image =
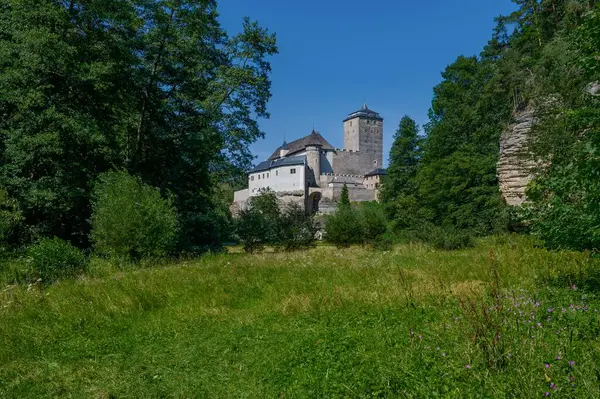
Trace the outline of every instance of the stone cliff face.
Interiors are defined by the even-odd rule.
[[[528,108],[524,110],[516,112],[513,117],[513,122],[502,134],[500,140],[500,153],[497,168],[500,192],[508,205],[515,206],[521,205],[526,199],[525,192],[527,185],[533,176],[533,168],[535,165],[531,159],[527,157],[528,153],[527,144],[530,131],[535,121],[535,116],[532,109]]]

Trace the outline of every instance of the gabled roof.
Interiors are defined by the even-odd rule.
[[[365,103],[360,110],[350,113],[346,119],[344,119],[344,122],[358,117],[378,120],[383,122],[383,118],[378,113],[374,111],[369,109]]]
[[[306,156],[297,156],[295,157],[289,157],[272,160],[263,161],[250,171],[249,173],[254,173],[264,171],[283,166],[300,165],[304,165],[306,160]]]
[[[325,150],[334,150],[334,149],[321,134],[313,130],[310,134],[300,139],[287,143],[287,145],[289,152],[287,156],[289,156],[302,151],[308,146],[314,145],[321,146]],[[269,158],[269,160],[272,160],[280,158],[280,151],[282,148],[280,145],[275,151]]]
[[[376,169],[366,174],[365,177],[371,176],[382,175],[386,175],[387,173],[385,169],[379,168],[380,169]]]

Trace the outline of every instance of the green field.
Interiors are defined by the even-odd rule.
[[[201,397],[527,397],[600,397],[599,299],[595,293],[598,264],[583,253],[549,253],[518,237],[497,237],[479,242],[476,248],[453,252],[437,251],[422,245],[401,245],[386,253],[358,247],[341,250],[323,245],[307,252],[216,255],[141,269],[93,259],[89,276],[61,282],[44,289],[36,286],[14,285],[0,288],[0,397],[98,397],[102,398]]]

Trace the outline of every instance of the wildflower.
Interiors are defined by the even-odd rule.
[[[549,392],[545,392],[545,396],[547,397],[551,394]]]
[[[559,354],[556,358],[557,360],[561,360],[562,358]]]
[[[542,324],[539,322],[538,321],[537,326],[540,328],[542,328]]]
[[[573,376],[569,376],[569,380],[570,382],[574,382],[574,377]]]
[[[415,337],[414,336],[414,331],[412,330],[411,329],[410,334],[411,338]]]
[[[551,313],[553,312],[553,308],[551,306],[549,309],[548,307],[548,312]]]
[[[547,321],[549,324],[550,320],[550,316],[547,317]]]
[[[422,336],[420,333],[418,336],[419,341],[422,341]]]
[[[553,390],[556,390],[557,388],[557,386],[553,383],[551,383],[550,386]]]
[[[471,365],[469,364],[468,364],[464,367],[469,370],[471,369]]]
[[[577,287],[574,283],[571,288],[573,290],[577,290]]]
[[[575,365],[575,361],[571,360],[570,362],[569,360],[569,366],[573,367]]]
[[[550,364],[549,363],[545,363],[545,368],[550,368]]]
[[[442,356],[445,357],[446,355],[445,351],[444,353],[443,351]]]

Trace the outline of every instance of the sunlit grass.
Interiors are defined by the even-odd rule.
[[[45,287],[14,285],[0,288],[0,397],[360,397],[383,396],[412,397],[501,397],[576,396],[599,397],[598,379],[600,351],[598,343],[600,302],[587,278],[598,265],[582,253],[550,253],[517,236],[485,239],[472,249],[447,252],[416,244],[399,245],[387,253],[361,248],[339,249],[323,245],[306,252],[213,255],[194,260],[147,265],[143,268],[94,259],[87,276]],[[501,278],[501,295],[492,296],[494,267]]]

